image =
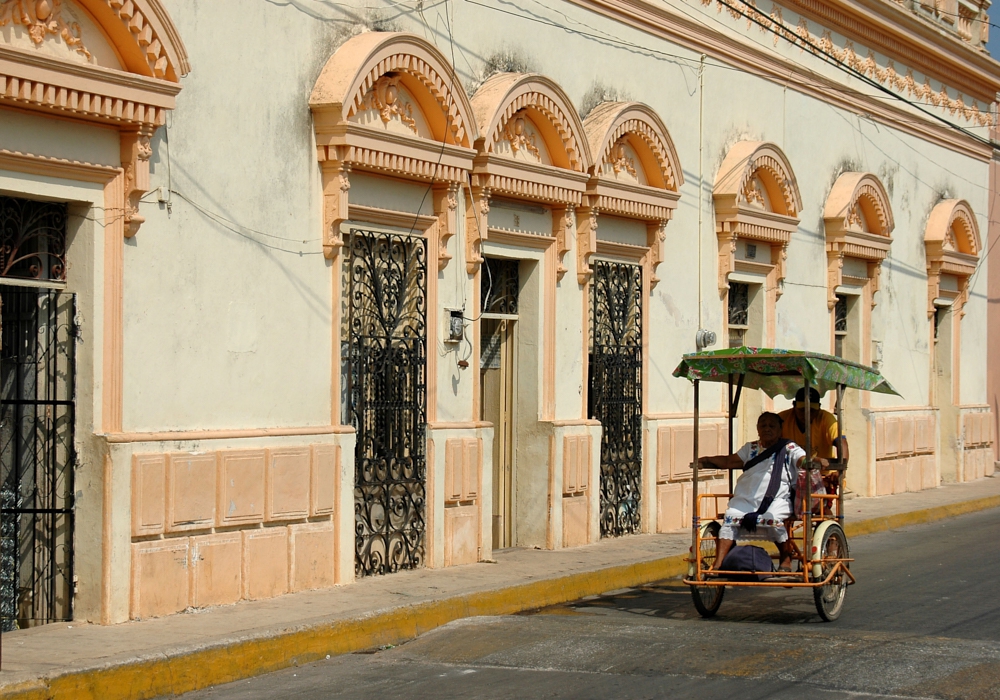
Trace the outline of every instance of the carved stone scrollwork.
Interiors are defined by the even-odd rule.
[[[578,282],[582,285],[587,284],[593,275],[593,271],[590,264],[592,256],[596,253],[597,245],[597,232],[599,211],[595,208],[581,209],[580,215],[577,220],[577,266]]]
[[[576,219],[575,208],[571,205],[563,209],[553,209],[553,228],[556,241],[557,265],[557,279],[561,280],[568,268],[564,265],[564,255],[571,250],[573,234],[576,230]]]
[[[465,232],[466,244],[466,263],[468,275],[476,275],[483,260],[481,249],[482,241],[488,238],[488,216],[490,208],[490,189],[485,187],[473,187],[471,189],[471,199],[467,207]]]
[[[647,244],[649,248],[650,273],[650,289],[654,288],[660,279],[656,274],[657,267],[664,259],[665,248],[666,228],[668,221],[662,221],[647,223]]]
[[[372,109],[378,112],[383,123],[388,124],[395,116],[416,135],[418,133],[417,124],[413,117],[413,106],[400,95],[400,77],[387,75],[377,80],[364,99],[363,106],[368,109]]]
[[[776,299],[780,299],[784,291],[784,285],[786,273],[786,268],[788,252],[788,243],[785,243],[780,246],[772,246],[772,256],[777,255],[777,262],[775,266],[776,286],[775,293]]]
[[[731,230],[729,222],[724,222],[721,229],[717,233],[719,255],[718,286],[720,298],[725,298],[729,291],[729,274],[734,271],[738,237],[735,231]]]
[[[448,243],[457,230],[457,201],[458,183],[450,183],[446,186],[434,188],[433,193],[435,214],[438,220],[438,269],[443,270],[453,256],[448,251]]]
[[[836,288],[841,284],[844,261],[844,253],[837,245],[828,246],[827,252],[828,268],[828,281],[827,285],[828,297],[827,302],[829,310],[833,310],[837,302]]]
[[[89,61],[92,55],[83,43],[81,27],[78,23],[66,20],[62,15],[62,0],[0,0],[0,27],[10,24],[25,26],[32,41],[36,45],[42,44],[46,36],[59,36],[66,44]]]
[[[124,231],[127,238],[133,237],[145,219],[139,212],[140,199],[149,189],[149,162],[152,152],[150,141],[152,131],[148,126],[137,131],[121,133],[121,159],[124,172]]]
[[[344,244],[341,226],[349,217],[349,195],[350,183],[349,179],[350,165],[340,160],[330,160],[322,162],[324,215],[323,227],[323,242],[324,256],[329,259],[336,258]]]

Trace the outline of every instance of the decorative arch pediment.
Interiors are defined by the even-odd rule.
[[[575,210],[583,204],[592,161],[583,125],[570,100],[558,85],[546,77],[536,74],[502,73],[492,77],[483,84],[470,101],[479,129],[476,136],[477,157],[473,175],[467,232],[479,232],[466,238],[468,272],[474,275],[482,261],[480,249],[486,231],[490,197],[495,195],[538,202],[551,206],[553,210],[553,233],[559,253],[559,275],[566,271],[561,261],[568,249],[576,221]]]
[[[974,274],[981,250],[981,241],[977,219],[967,200],[951,199],[939,202],[931,211],[925,231],[926,266],[928,277],[928,317],[932,316],[935,309],[935,300],[942,296],[941,275],[953,275],[958,281],[954,303],[960,313],[968,297],[969,278]]]
[[[837,302],[836,288],[843,284],[844,258],[860,259],[866,263],[867,276],[872,282],[872,306],[874,306],[874,292],[878,291],[882,260],[887,256],[892,241],[891,234],[894,228],[894,220],[889,197],[879,179],[871,173],[847,172],[840,175],[832,187],[824,208],[824,221],[828,267],[828,308],[833,309]]]
[[[345,42],[327,62],[316,82],[310,98],[310,105],[315,118],[317,135],[329,133],[343,127],[360,113],[373,108],[381,110],[388,108],[387,116],[399,118],[384,101],[388,85],[399,86],[413,97],[415,107],[427,118],[430,140],[464,148],[471,148],[476,128],[470,105],[459,79],[445,58],[435,46],[418,35],[399,32],[365,32]]]
[[[149,187],[150,136],[166,121],[166,112],[174,108],[180,78],[190,71],[186,50],[174,25],[160,0],[0,0],[0,23],[22,41],[0,47],[0,105],[31,110],[73,120],[102,123],[121,131],[121,160],[124,171],[124,202],[106,207],[121,209],[125,236],[133,237],[144,220],[138,210],[139,200]]]
[[[683,176],[676,150],[664,124],[655,111],[641,103],[606,102],[597,106],[584,121],[584,127],[594,162],[590,169],[587,197],[589,210],[646,221],[651,268],[651,287],[657,283],[656,269],[664,256],[665,229],[679,200]],[[596,250],[596,226],[580,227],[578,250],[578,275],[580,283],[586,283],[590,273],[590,258]]]
[[[777,296],[781,295],[785,271],[785,259],[792,232],[796,230],[802,205],[798,186],[791,165],[782,151],[773,143],[742,141],[731,147],[719,169],[713,191],[719,246],[719,295],[727,294],[729,274],[735,269],[737,239],[749,239],[772,247],[772,265],[776,274]]]
[[[439,266],[444,266],[450,257],[445,245],[456,230],[457,193],[471,171],[475,152],[472,148],[477,131],[471,105],[454,70],[434,45],[419,36],[407,33],[367,32],[345,42],[326,63],[310,96],[318,153],[324,177],[324,251],[332,258],[343,244],[340,225],[350,217],[349,189],[351,169],[368,171],[392,177],[435,183],[433,202],[439,222]]]
[[[535,74],[500,73],[487,80],[472,98],[472,106],[480,128],[477,136],[482,139],[480,153],[495,153],[504,142],[509,143],[516,130],[517,119],[529,119],[550,155],[552,167],[583,173],[589,168],[591,160],[584,134],[583,126],[572,103],[559,86],[548,78]]]

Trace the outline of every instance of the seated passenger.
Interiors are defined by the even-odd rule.
[[[790,572],[793,552],[785,522],[793,514],[792,491],[796,483],[798,471],[806,455],[804,450],[795,443],[782,438],[782,420],[776,413],[764,412],[757,420],[758,441],[746,443],[736,454],[700,458],[700,462],[705,468],[738,469],[745,470],[736,483],[719,536],[720,540],[713,569],[721,569],[723,561],[737,539],[771,540],[777,544],[780,556],[778,572]],[[776,460],[780,471],[777,487],[771,499],[766,498]],[[828,460],[820,459],[821,465]]]

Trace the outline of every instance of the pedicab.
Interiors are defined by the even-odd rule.
[[[875,369],[833,356],[809,352],[774,349],[741,347],[686,354],[672,375],[692,380],[694,395],[694,435],[692,497],[692,544],[687,577],[682,581],[690,586],[695,607],[704,618],[713,617],[720,608],[727,586],[742,587],[812,589],[817,612],[827,622],[840,617],[848,585],[854,583],[848,542],[843,527],[843,497],[846,460],[833,460],[823,469],[833,493],[812,492],[820,464],[808,458],[812,453],[811,430],[806,431],[805,460],[802,465],[807,476],[799,481],[800,489],[792,497],[799,500],[789,538],[792,543],[792,572],[776,576],[773,571],[728,571],[713,567],[726,506],[733,493],[733,475],[730,469],[728,493],[699,493],[699,394],[702,381],[728,384],[729,454],[733,453],[733,425],[742,392],[746,389],[760,390],[772,398],[782,395],[791,400],[799,389],[817,389],[821,396],[832,390],[836,392],[836,414],[839,437],[843,435],[842,397],[846,388],[897,395],[891,385]],[[805,400],[804,425],[811,425],[810,402]]]

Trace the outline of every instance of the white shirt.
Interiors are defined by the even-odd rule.
[[[756,511],[762,502],[767,490],[776,455],[762,461],[742,474],[737,481],[726,514],[744,514]],[[783,471],[779,486],[768,512],[776,519],[785,519],[791,514],[790,491],[791,485],[795,483],[797,476],[796,464],[805,456],[805,451],[792,441],[786,446],[784,464],[779,466]],[[755,440],[746,444],[736,453],[745,464],[764,451]]]

